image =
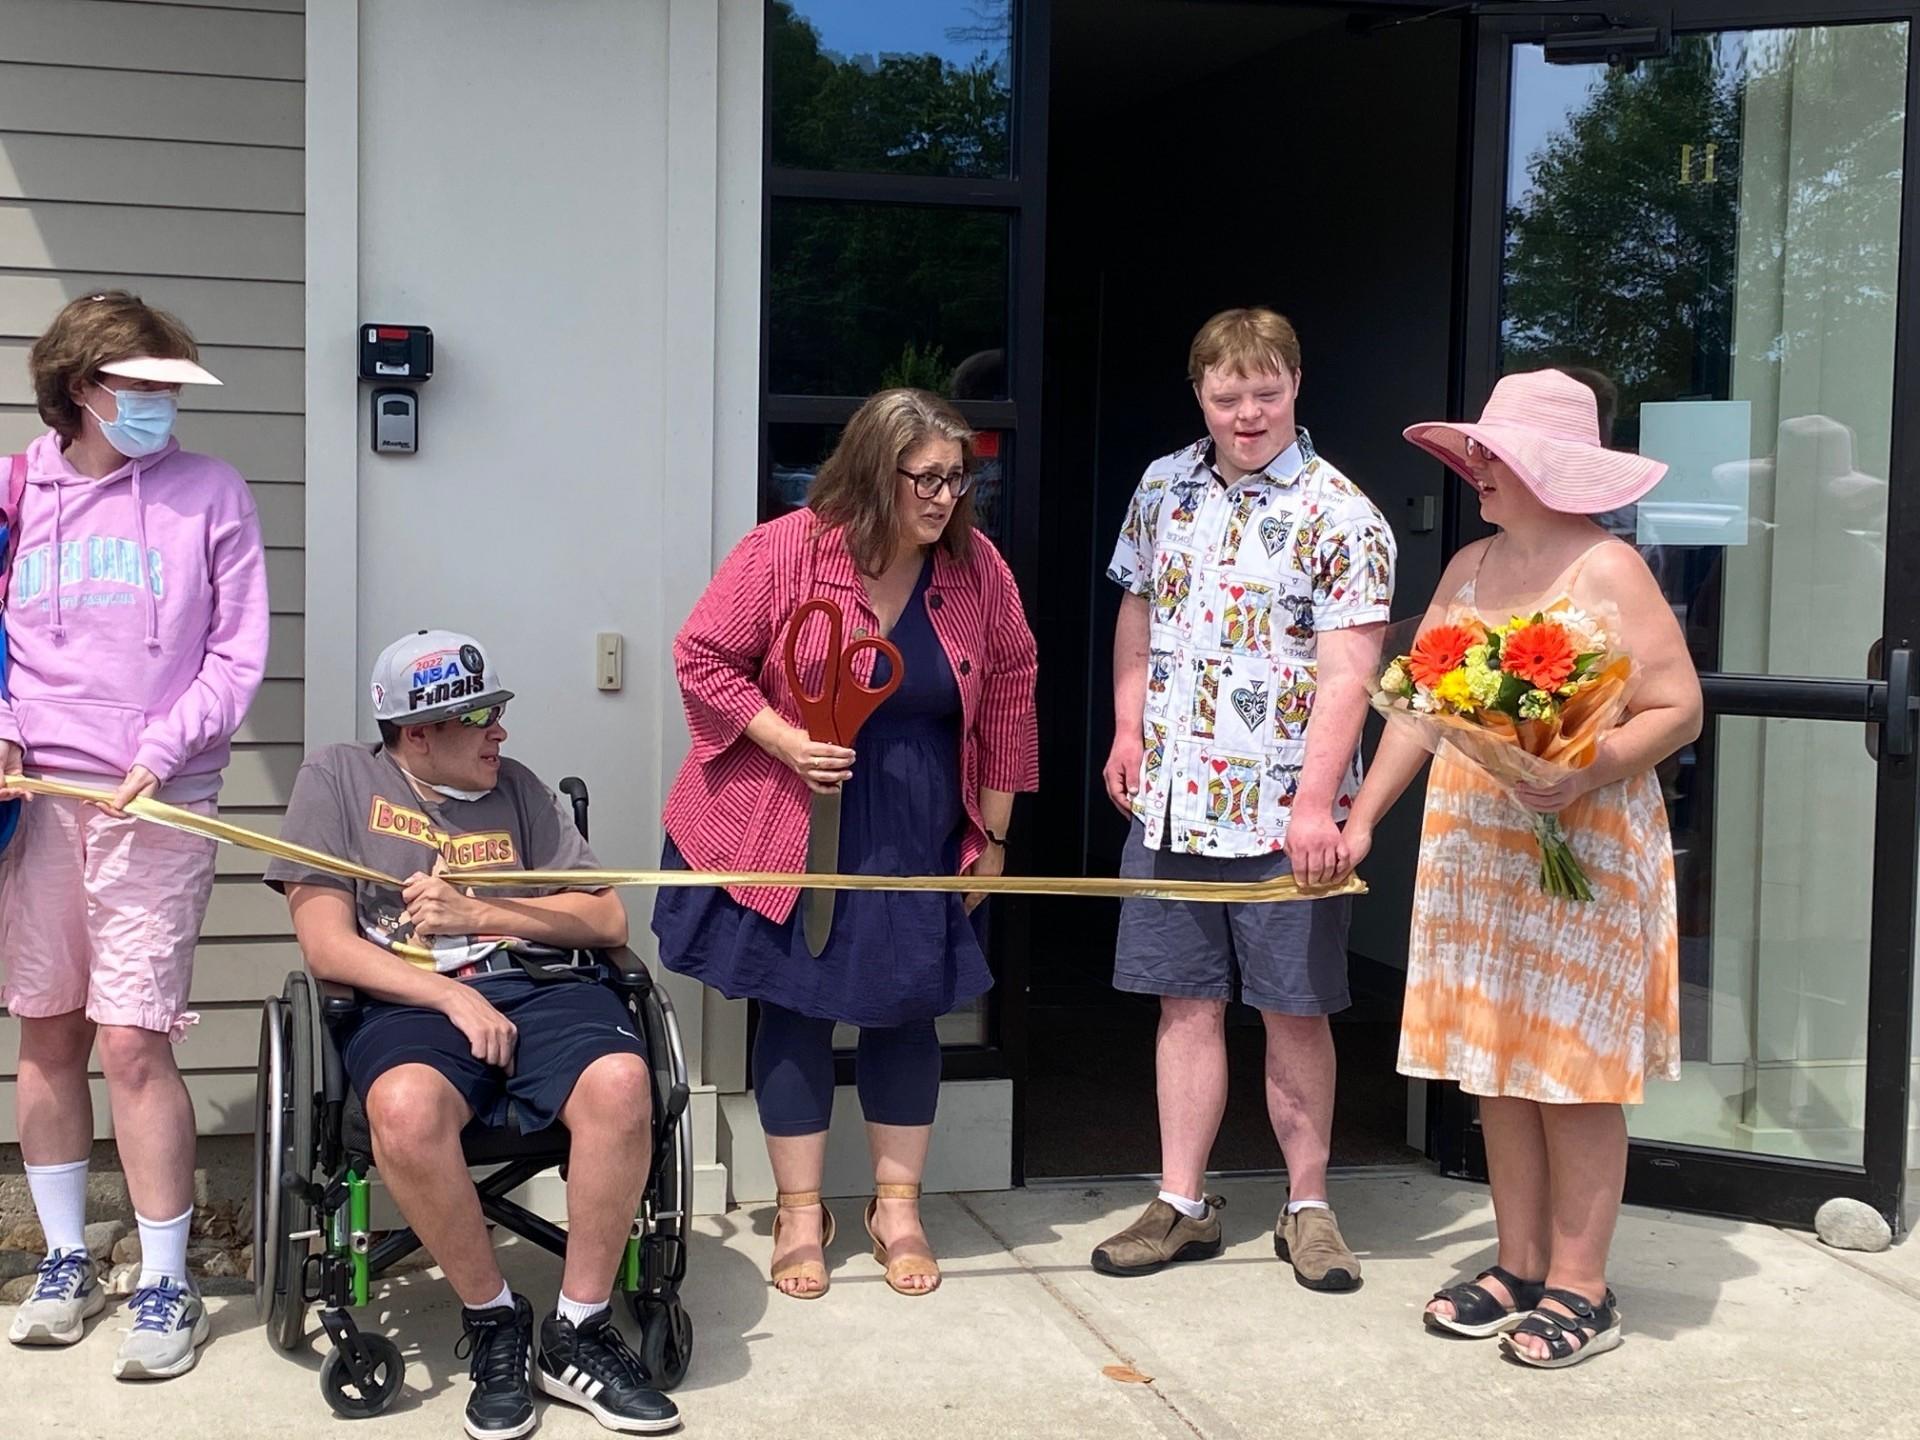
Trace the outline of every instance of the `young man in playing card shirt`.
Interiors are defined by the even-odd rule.
[[[1392,598],[1395,539],[1376,506],[1316,450],[1293,416],[1302,378],[1298,340],[1285,318],[1265,309],[1223,311],[1204,325],[1190,348],[1189,371],[1208,437],[1149,466],[1134,493],[1108,573],[1124,590],[1115,636],[1115,742],[1104,772],[1109,797],[1133,824],[1122,862],[1123,876],[1252,882],[1292,872],[1306,886],[1330,882],[1343,867],[1340,826],[1359,784],[1358,745],[1367,708],[1366,679],[1376,665]],[[1094,1250],[1095,1268],[1129,1276],[1220,1252],[1219,1199],[1204,1194],[1204,1170],[1226,1106],[1225,1008],[1236,997],[1261,1011],[1266,1029],[1268,1106],[1289,1176],[1290,1199],[1276,1226],[1275,1247],[1309,1289],[1351,1290],[1361,1275],[1325,1197],[1336,1067],[1328,1016],[1348,1005],[1345,897],[1271,905],[1221,905],[1140,899],[1124,901],[1115,972],[1116,988],[1162,997],[1156,1056],[1164,1187],[1138,1221]]]

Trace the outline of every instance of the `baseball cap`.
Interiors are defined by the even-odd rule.
[[[370,687],[375,719],[402,725],[431,725],[467,712],[505,703],[514,696],[502,686],[488,654],[473,637],[445,630],[419,630],[391,643],[380,655],[373,668]]]

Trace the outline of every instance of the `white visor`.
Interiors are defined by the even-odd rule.
[[[101,372],[133,379],[169,384],[222,385],[222,381],[193,361],[181,358],[165,358],[149,356],[133,356],[101,365]]]

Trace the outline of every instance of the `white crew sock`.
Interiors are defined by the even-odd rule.
[[[559,1294],[557,1308],[558,1314],[578,1328],[607,1311],[609,1307],[609,1301],[603,1301],[590,1304],[574,1301],[563,1291]]]
[[[85,1249],[84,1220],[89,1160],[85,1158],[74,1162],[44,1166],[28,1164],[24,1166],[39,1222],[46,1235],[48,1254]]]
[[[1309,1208],[1332,1209],[1328,1201],[1321,1199],[1307,1199],[1297,1201],[1291,1200],[1287,1203],[1286,1213],[1290,1215]]]
[[[515,1298],[508,1283],[502,1279],[499,1295],[481,1305],[465,1307],[470,1310],[483,1311],[499,1308],[515,1308]]]
[[[141,1289],[167,1279],[181,1289],[189,1288],[186,1255],[193,1212],[191,1208],[171,1220],[155,1221],[135,1213],[141,1248],[141,1272],[138,1285]]]
[[[1158,1198],[1174,1208],[1188,1218],[1196,1220],[1204,1219],[1208,1213],[1209,1208],[1205,1199],[1192,1199],[1164,1189],[1158,1191]]]

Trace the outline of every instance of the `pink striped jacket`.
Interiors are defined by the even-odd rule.
[[[841,532],[820,528],[810,510],[802,509],[751,530],[727,558],[676,638],[673,657],[693,743],[665,805],[665,827],[693,868],[798,872],[805,866],[811,792],[796,774],[744,736],[747,725],[767,706],[794,724],[802,723],[783,665],[786,619],[802,601],[819,596],[839,601],[850,632],[877,633],[878,623]],[[981,787],[1017,793],[1038,788],[1038,752],[1035,714],[1036,648],[1011,571],[992,544],[976,532],[964,561],[937,549],[926,601],[932,627],[953,669],[962,702],[962,798],[969,822],[959,855],[962,872],[985,849],[978,802]],[[756,888],[730,891],[736,900],[777,922],[785,922],[799,895],[792,889]],[[826,626],[817,623],[804,629],[797,656],[811,683],[817,683],[826,650]],[[869,650],[855,660],[863,682],[870,680],[873,657]]]

